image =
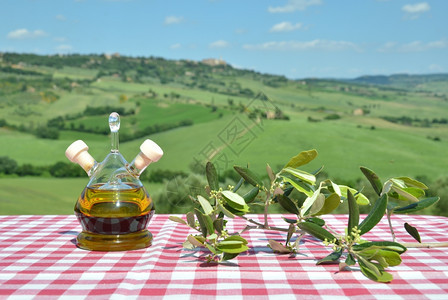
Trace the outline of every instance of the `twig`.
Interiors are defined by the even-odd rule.
[[[268,216],[267,218],[268,213],[268,209],[270,201],[270,192],[266,192],[265,208],[264,211],[264,226],[268,227]]]
[[[330,227],[325,224],[325,228],[329,230],[327,231],[330,231],[334,234],[332,235],[340,236],[340,233],[337,232]]]
[[[247,225],[243,230],[238,233],[240,236],[243,232],[248,231],[249,231],[249,230],[258,228],[258,226],[253,226]]]
[[[448,247],[448,242],[444,242],[440,243],[400,243],[404,246],[408,248],[435,248],[444,247]]]
[[[253,224],[258,225],[256,226],[249,226],[249,225],[245,227],[242,232],[254,229],[272,230],[276,231],[287,232],[290,230],[287,228],[285,228],[267,225],[263,224],[252,219],[250,219],[244,216],[237,216]],[[296,230],[296,233],[301,233],[304,231],[300,230]]]
[[[387,217],[389,226],[393,240],[393,242],[396,242],[396,238],[393,228],[391,220],[391,216],[392,212],[391,210],[387,209]]]

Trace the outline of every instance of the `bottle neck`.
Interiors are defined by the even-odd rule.
[[[118,131],[112,132],[111,133],[111,152],[114,153],[118,153],[119,151],[119,135]]]
[[[152,161],[141,152],[140,152],[129,165],[129,169],[135,176],[139,177],[147,167]]]

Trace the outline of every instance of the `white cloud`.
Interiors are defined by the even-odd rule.
[[[296,11],[301,11],[306,10],[308,6],[318,5],[322,4],[322,0],[288,0],[287,4],[283,5],[284,6],[271,7],[271,6],[268,8],[268,12],[273,13],[290,13]]]
[[[63,37],[54,37],[53,40],[57,42],[62,43],[67,41],[67,38]]]
[[[382,52],[386,53],[395,52],[403,53],[414,52],[421,52],[436,49],[441,49],[448,48],[448,40],[444,39],[430,42],[415,41],[408,43],[404,44],[400,44],[395,42],[389,42],[377,49],[378,52]]]
[[[177,49],[181,48],[181,44],[180,43],[177,43],[172,45],[169,47],[172,49]]]
[[[65,16],[61,14],[57,14],[55,18],[60,21],[66,21],[67,20]]]
[[[291,24],[293,23],[287,22],[282,22],[273,26],[269,31],[272,32],[287,32],[301,29],[303,27],[301,23]]]
[[[445,72],[445,69],[441,66],[437,64],[432,64],[428,67],[429,71],[434,72]]]
[[[422,3],[410,4],[404,5],[402,8],[403,11],[410,14],[419,14],[430,10],[430,5],[426,2],[420,2]]]
[[[70,45],[66,44],[62,44],[58,46],[57,45],[56,50],[61,53],[62,52],[69,52],[74,48]]]
[[[282,41],[268,42],[261,44],[249,44],[243,45],[243,48],[247,50],[263,50],[286,51],[307,51],[311,50],[330,51],[338,51],[353,50],[359,52],[363,50],[358,46],[351,42],[343,41],[321,40],[317,39],[310,41]]]
[[[391,52],[395,51],[396,48],[398,44],[395,42],[387,42],[379,48],[376,50],[379,52]]]
[[[238,34],[243,34],[247,33],[247,30],[243,28],[239,28],[235,30],[235,33]]]
[[[419,18],[422,14],[430,10],[430,5],[425,2],[421,2],[423,3],[412,4],[408,4],[403,6],[402,9],[406,14],[404,18],[407,19],[411,20],[415,20]]]
[[[44,31],[40,30],[29,31],[28,29],[18,29],[8,33],[7,38],[10,39],[31,39],[43,37],[48,35]]]
[[[183,17],[171,16],[167,16],[165,19],[164,24],[167,25],[178,24],[183,22],[184,20],[184,18]]]
[[[230,46],[230,45],[227,41],[223,40],[219,40],[214,42],[209,45],[210,48],[225,48]]]

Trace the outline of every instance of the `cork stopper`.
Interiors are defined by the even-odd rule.
[[[94,166],[95,162],[94,158],[87,152],[89,148],[88,147],[82,140],[78,140],[74,142],[67,148],[67,149],[65,153],[66,157],[73,163],[77,163],[88,173],[90,169]]]
[[[140,147],[141,152],[137,155],[134,161],[134,163],[135,167],[141,170],[145,169],[151,162],[157,162],[163,155],[163,151],[156,143],[149,139],[148,139],[144,141]]]

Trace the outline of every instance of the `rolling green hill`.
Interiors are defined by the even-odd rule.
[[[363,165],[375,170],[382,178],[403,175],[426,178],[432,182],[447,175],[448,126],[447,121],[448,103],[448,76],[423,75],[412,79],[405,76],[386,78],[365,78],[348,81],[310,79],[290,80],[284,77],[236,69],[228,65],[211,66],[200,62],[166,60],[161,58],[128,57],[96,55],[43,56],[2,52],[0,56],[0,157],[8,157],[21,166],[25,164],[46,168],[58,162],[68,162],[64,155],[66,147],[75,140],[82,139],[89,145],[91,154],[100,162],[105,156],[110,146],[107,119],[109,113],[113,110],[121,111],[120,150],[129,161],[138,153],[140,144],[147,138],[153,139],[164,149],[165,155],[157,164],[151,165],[147,172],[165,171],[190,173],[197,161],[202,165],[210,159],[218,166],[220,174],[226,174],[235,164],[248,165],[256,171],[263,173],[267,162],[274,167],[281,166],[292,156],[303,150],[315,148],[319,153],[318,160],[308,167],[310,172],[324,164],[327,176],[345,181],[355,181],[362,176],[358,166]],[[78,184],[81,179],[55,179],[46,171],[39,178],[21,177],[14,175],[0,175],[0,214],[20,213],[20,209],[9,204],[3,199],[11,199],[11,190],[23,184],[36,191],[34,200],[30,198],[31,191],[23,194],[17,193],[17,202],[27,206],[29,202],[58,197],[65,200],[64,188],[51,194],[46,193],[52,185],[64,186]],[[68,193],[76,202],[77,193],[67,188]],[[156,190],[165,188],[162,184],[155,184]]]

